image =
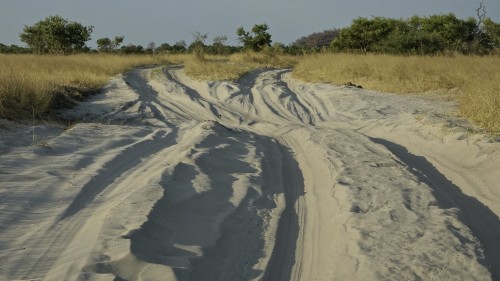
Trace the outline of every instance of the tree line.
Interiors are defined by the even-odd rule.
[[[294,55],[321,51],[400,54],[442,54],[446,52],[460,52],[466,54],[489,54],[500,48],[500,25],[486,16],[485,8],[482,2],[476,12],[477,18],[458,19],[454,14],[433,15],[428,17],[416,16],[405,19],[396,19],[381,17],[364,18],[360,17],[353,20],[350,26],[340,29],[332,29],[314,33],[300,38],[287,46],[280,43],[273,43],[268,24],[256,24],[248,31],[241,27],[235,31],[242,46],[231,46],[226,44],[228,38],[223,35],[215,36],[211,44],[207,44],[208,35],[198,32],[193,33],[193,41],[188,45],[184,39],[173,44],[163,43],[157,47],[153,41],[145,47],[133,44],[123,45],[124,36],[107,37],[96,39],[97,49],[92,49],[85,45],[91,38],[93,26],[88,26],[56,16],[50,16],[31,26],[25,26],[19,40],[27,44],[28,48],[20,47],[15,45],[7,46],[0,43],[0,53],[68,54],[90,52],[133,54],[154,53],[200,53],[225,55],[247,50],[259,52],[263,50]]]
[[[340,30],[339,34],[331,43],[331,49],[335,51],[343,51],[367,53],[412,54],[442,54],[446,52],[459,52],[465,54],[488,54],[500,47],[500,24],[494,22],[489,18],[477,18],[459,19],[453,13],[443,15],[434,15],[427,17],[414,16],[407,19],[395,19],[379,17],[354,19],[350,26]]]
[[[85,26],[80,23],[68,20],[57,15],[48,17],[31,26],[25,26],[20,36],[20,40],[26,44],[29,48],[25,48],[14,45],[8,46],[0,43],[0,53],[62,54],[66,55],[70,54],[94,52],[132,54],[147,53],[182,53],[200,51],[215,54],[229,54],[238,52],[244,49],[251,49],[255,51],[259,51],[265,47],[271,46],[271,35],[268,31],[269,27],[265,24],[256,24],[248,33],[242,26],[236,31],[243,46],[230,46],[225,44],[227,40],[227,36],[217,36],[213,39],[213,43],[208,45],[206,43],[208,35],[197,32],[193,33],[194,41],[189,45],[183,40],[179,41],[172,45],[164,43],[157,47],[154,42],[149,43],[146,48],[140,45],[129,44],[121,46],[124,40],[124,36],[116,36],[112,39],[107,37],[96,39],[97,50],[93,50],[86,46],[86,42],[91,40],[91,34],[93,30],[93,26]]]

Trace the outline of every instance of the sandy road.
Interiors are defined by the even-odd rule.
[[[458,119],[444,115],[454,109],[452,104],[421,97],[404,97],[324,84],[305,84],[292,79],[290,70],[264,70],[251,73],[236,82],[200,82],[185,76],[180,67],[170,67],[161,72],[138,68],[124,76],[113,79],[103,92],[63,115],[82,121],[68,130],[38,125],[39,145],[29,146],[32,128],[8,125],[0,139],[0,279],[5,280],[399,280],[500,280],[500,221],[500,192],[498,188],[500,164],[498,144],[465,137],[459,132],[442,135],[438,125]]]

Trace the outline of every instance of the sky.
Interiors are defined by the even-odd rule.
[[[152,41],[158,46],[163,43],[173,44],[184,39],[188,44],[193,41],[193,35],[197,32],[208,35],[207,44],[211,44],[214,37],[224,35],[228,37],[227,44],[238,45],[236,29],[242,25],[248,31],[254,24],[267,23],[274,42],[278,42],[288,45],[300,37],[324,30],[348,26],[354,18],[378,16],[394,18],[407,18],[413,15],[427,16],[437,14],[454,13],[458,18],[476,17],[476,9],[481,1],[467,0],[244,0],[182,0],[176,1],[162,0],[0,0],[0,43],[8,45],[13,44],[25,46],[18,38],[25,25],[30,26],[50,15],[59,15],[71,21],[75,21],[87,26],[94,26],[92,40],[86,43],[95,48],[97,39],[107,37],[124,36],[124,45],[133,44],[146,46]],[[488,17],[500,23],[500,0],[483,0]]]

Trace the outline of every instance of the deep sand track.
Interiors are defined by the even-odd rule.
[[[447,116],[454,105],[429,98],[404,97],[324,84],[306,84],[292,79],[289,70],[265,70],[252,73],[235,82],[199,82],[186,77],[178,66],[162,70],[138,69],[112,80],[102,93],[63,115],[83,121],[66,130],[47,125],[35,126],[37,145],[31,146],[33,128],[6,123],[0,132],[0,280],[194,280],[213,281],[258,280],[272,281],[305,280],[500,280],[500,187],[499,145],[463,132],[441,129],[444,122],[457,124],[459,119]]]

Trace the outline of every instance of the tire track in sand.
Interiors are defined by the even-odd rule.
[[[94,152],[93,158],[104,166],[88,165],[95,176],[82,183],[80,191],[67,192],[54,212],[62,215],[36,224],[38,232],[16,239],[14,227],[39,218],[36,205],[7,228],[6,249],[0,275],[8,279],[85,280],[113,278],[117,280],[205,280],[265,281],[360,280],[406,280],[427,279],[488,280],[488,265],[497,265],[498,248],[490,246],[485,253],[482,243],[487,246],[495,243],[496,223],[489,233],[480,231],[484,225],[479,219],[471,225],[475,212],[488,210],[465,197],[455,196],[461,204],[450,204],[432,194],[433,177],[440,175],[433,169],[422,169],[421,173],[412,173],[404,163],[408,158],[396,145],[372,139],[352,129],[351,122],[384,122],[387,114],[398,114],[397,108],[386,104],[387,97],[372,96],[368,99],[338,87],[312,95],[319,88],[314,85],[304,87],[289,79],[288,70],[264,70],[251,73],[238,81],[200,82],[185,77],[179,67],[166,68],[159,79],[151,78],[148,69],[137,70],[116,84],[129,92],[131,101],[116,107],[111,100],[106,106],[119,109],[117,115],[153,133],[145,137],[138,137],[112,151]],[[28,251],[18,254],[19,241],[26,241]],[[93,136],[82,130],[91,146]],[[490,224],[498,218],[489,212]],[[1,218],[9,222],[10,213]],[[124,126],[123,135],[131,131]],[[430,168],[428,164],[415,168]]]

